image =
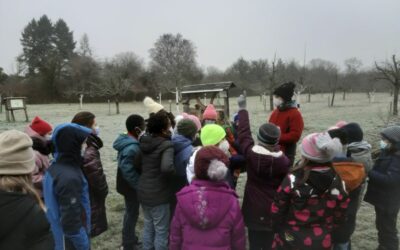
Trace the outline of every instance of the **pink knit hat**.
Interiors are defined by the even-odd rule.
[[[192,120],[195,124],[197,128],[197,130],[198,132],[201,128],[201,123],[198,117],[197,116],[185,113],[182,113],[182,115],[184,119],[188,119]]]
[[[342,145],[339,139],[337,138],[332,139],[328,133],[314,133],[305,137],[302,142],[301,147],[301,154],[306,158],[312,161],[319,163],[323,163],[331,161],[338,153],[342,151]]]
[[[203,120],[217,120],[217,112],[213,104],[208,104],[203,114]]]

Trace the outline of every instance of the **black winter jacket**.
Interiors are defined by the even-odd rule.
[[[387,152],[383,151],[378,159],[377,159],[373,168],[368,174],[369,178],[367,192],[365,197],[365,201],[375,206],[380,207],[386,209],[396,209],[400,208],[400,195],[399,197],[400,189],[400,152],[392,153]]]
[[[88,181],[89,188],[89,192],[91,208],[91,236],[94,237],[99,235],[107,230],[108,226],[106,214],[105,200],[108,193],[108,186],[105,175],[103,169],[99,149],[103,147],[103,143],[101,139],[96,135],[91,134],[87,140],[87,147],[85,151],[84,158],[83,171]]]
[[[136,165],[141,173],[138,185],[138,197],[141,204],[152,207],[168,203],[170,202],[173,195],[171,179],[175,171],[174,168],[174,149],[171,140],[163,137],[154,137],[150,135],[144,135],[140,141],[140,147],[142,154],[136,159],[137,163]]]
[[[54,242],[52,234],[50,230],[50,226],[47,220],[44,212],[33,198],[26,194],[15,193],[0,191],[0,249],[9,250],[24,250],[28,249],[33,250],[49,250],[54,249]]]

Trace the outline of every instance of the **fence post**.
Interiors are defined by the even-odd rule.
[[[109,110],[108,114],[111,115],[111,103],[109,99],[108,100],[108,110]]]

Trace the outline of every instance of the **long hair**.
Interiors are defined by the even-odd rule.
[[[33,186],[32,182],[32,178],[30,174],[26,174],[28,175],[0,175],[0,190],[7,192],[11,192],[27,194],[36,200],[41,208],[46,211],[45,206],[39,195]]]

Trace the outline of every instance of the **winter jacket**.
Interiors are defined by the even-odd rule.
[[[178,204],[172,221],[170,233],[170,250],[224,250],[233,249],[242,250],[246,249],[245,230],[238,200],[236,193],[226,184],[222,182],[215,182],[200,180],[193,180],[192,184],[184,188],[177,194]]]
[[[76,124],[68,123],[60,125],[56,128],[53,134],[53,141],[55,148],[55,158],[45,175],[44,182],[44,197],[47,210],[47,217],[50,223],[55,242],[55,250],[73,249],[80,250],[86,250],[90,248],[89,238],[90,230],[90,220],[91,216],[88,183],[82,171],[83,160],[81,154],[81,146],[86,138],[90,135],[91,130]]]
[[[342,224],[335,229],[332,234],[332,238],[334,243],[345,243],[349,242],[352,234],[354,233],[356,225],[356,216],[359,208],[360,194],[361,196],[362,186],[365,181],[366,175],[365,168],[363,163],[357,162],[351,157],[338,157],[334,159],[333,166],[336,172],[341,178],[344,181],[346,189],[348,193],[349,201],[348,207],[345,213],[345,218]]]
[[[301,114],[297,107],[297,103],[291,102],[275,109],[269,118],[269,122],[274,124],[279,127],[281,131],[281,135],[279,143],[283,152],[288,156],[292,163],[293,163],[296,152],[296,143],[300,140],[304,127],[303,119]]]
[[[287,157],[281,151],[275,152],[271,152],[259,145],[255,145],[251,133],[249,121],[249,116],[247,110],[241,110],[239,113],[238,139],[247,162],[247,180],[245,188],[243,203],[242,209],[246,225],[249,229],[256,230],[271,230],[271,221],[270,208],[274,198],[277,189],[288,172],[290,163]]]
[[[303,185],[301,181],[304,176],[304,169],[297,170],[293,173],[288,174],[277,191],[277,195],[271,209],[273,217],[273,224],[277,233],[274,240],[273,249],[311,249],[317,250],[326,249],[331,249],[331,233],[334,228],[342,223],[349,200],[346,192],[344,183],[332,168],[324,166],[312,166],[308,180]],[[297,246],[293,248],[290,246]]]
[[[10,192],[0,191],[0,219],[1,223],[0,230],[0,249],[8,250],[24,250],[28,249],[33,250],[54,250],[54,241],[50,230],[50,226],[47,220],[44,212],[37,203],[34,198],[26,194]]]
[[[105,175],[103,169],[99,151],[103,146],[103,142],[97,135],[91,134],[87,140],[87,147],[84,154],[83,169],[82,167],[83,172],[87,179],[89,187],[90,202],[91,208],[91,236],[94,237],[99,235],[107,230],[108,226],[106,214],[105,200],[108,193],[108,186]]]
[[[137,160],[137,166],[141,172],[138,185],[138,198],[141,204],[151,207],[169,203],[171,201],[173,194],[171,178],[175,172],[174,163],[174,149],[171,140],[163,137],[148,135],[143,135],[140,140],[140,149],[142,153]]]
[[[195,148],[194,147],[193,152],[190,158],[186,168],[186,177],[189,184],[191,183],[195,176],[194,167],[195,160],[197,153],[201,148],[201,146],[199,146]]]
[[[116,186],[117,192],[127,197],[136,196],[136,191],[139,179],[139,174],[138,170],[134,166],[134,161],[138,154],[140,154],[139,143],[135,138],[127,134],[120,134],[113,144],[113,148],[118,152],[118,164]]]
[[[49,156],[51,152],[51,142],[47,140],[36,132],[28,125],[25,130],[25,133],[29,135],[33,141],[33,145],[32,147],[34,151],[35,155],[35,168],[32,174],[32,179],[34,186],[39,193],[42,198],[43,196],[42,192],[44,188],[42,187],[44,175],[50,164],[50,160]]]
[[[172,142],[174,147],[174,164],[176,173],[174,179],[174,193],[176,193],[182,189],[183,187],[187,185],[186,171],[186,167],[193,152],[193,148],[191,140],[179,134],[175,134],[172,138]]]
[[[367,192],[365,196],[365,201],[377,207],[382,208],[388,210],[396,210],[400,208],[400,195],[399,197],[400,189],[400,151],[393,153],[384,150],[376,161],[373,169],[369,172],[368,177],[369,177],[368,184]]]

